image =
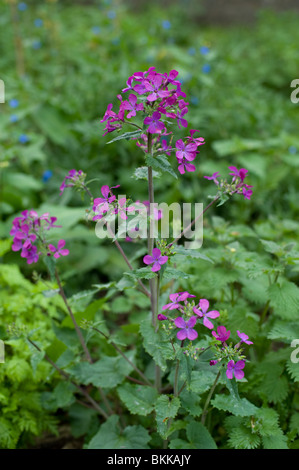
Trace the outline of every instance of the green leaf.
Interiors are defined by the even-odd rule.
[[[148,353],[152,356],[157,365],[159,365],[162,370],[165,371],[167,366],[167,360],[174,359],[174,352],[172,347],[169,341],[169,338],[163,330],[158,330],[156,333],[154,328],[151,323],[151,319],[148,318],[140,323],[140,332],[143,338],[143,346]]]
[[[138,425],[125,427],[124,431],[120,431],[118,424],[119,417],[115,415],[111,415],[107,420],[100,428],[96,435],[91,440],[88,445],[88,449],[148,449],[148,444],[150,437],[146,429],[142,426]]]
[[[43,259],[43,261],[47,268],[50,275],[52,281],[56,280],[55,279],[55,276],[56,264],[53,257],[51,256],[44,256]]]
[[[283,319],[293,321],[297,320],[298,316],[299,306],[299,289],[294,283],[284,280],[281,285],[277,283],[271,285],[268,289],[270,300],[270,304],[274,311],[275,315],[276,315]]]
[[[168,419],[173,418],[177,415],[180,405],[180,399],[177,397],[170,397],[166,395],[161,395],[157,400],[155,408],[156,412],[157,430],[163,439],[167,439],[168,423]]]
[[[131,414],[137,414],[143,416],[145,416],[152,412],[154,408],[156,400],[158,395],[156,390],[152,387],[148,386],[129,384],[125,384],[117,388],[118,394],[121,400],[129,410]]]
[[[67,370],[79,381],[79,382],[86,385],[91,384],[98,387],[107,388],[113,388],[120,384],[124,379],[126,375],[129,375],[133,368],[123,357],[117,356],[119,357],[102,356],[100,360],[92,364],[82,362]],[[130,360],[132,360],[133,353],[131,352],[126,354]]]
[[[272,241],[260,239],[260,240],[263,245],[265,250],[270,253],[273,254],[277,254],[275,255],[280,256],[283,254],[283,250],[281,246]]]
[[[166,267],[165,272],[164,270],[163,277],[166,279],[175,279],[182,278],[186,279],[190,277],[189,274],[186,273],[177,269],[169,267]]]
[[[213,264],[214,264],[214,261],[210,258],[200,251],[191,249],[187,249],[180,245],[176,247],[175,246],[175,251],[176,255],[179,255],[179,257],[184,257],[182,258],[188,257],[197,259],[201,259],[209,262]]]
[[[139,279],[151,279],[155,277],[156,277],[157,274],[147,267],[143,267],[145,268],[142,268],[123,273],[125,275],[132,278],[136,281]]]
[[[88,434],[93,425],[96,425],[98,428],[98,418],[97,411],[93,409],[87,408],[75,402],[70,408],[68,414],[70,418],[71,430],[72,435],[76,438]]]
[[[187,426],[186,431],[188,439],[190,443],[194,449],[217,449],[217,445],[212,437],[209,432],[201,422],[191,421]]]
[[[143,166],[136,169],[135,169],[134,173],[131,177],[137,180],[148,180],[148,168],[147,166]],[[161,177],[161,173],[157,171],[153,170],[152,174],[153,178],[159,178]]]
[[[142,131],[140,130],[135,130],[137,131],[128,132],[124,133],[120,135],[119,135],[107,143],[108,144],[121,140],[125,139],[129,140],[133,138],[139,137],[141,135]]]
[[[257,412],[258,408],[254,405],[244,398],[237,400],[231,396],[223,395],[216,395],[212,402],[211,402],[214,407],[221,410],[229,412],[237,416],[249,416],[253,415]]]
[[[179,179],[177,175],[170,164],[166,155],[159,155],[155,157],[148,155],[146,158],[146,164],[156,170],[169,173],[172,176],[177,179]]]

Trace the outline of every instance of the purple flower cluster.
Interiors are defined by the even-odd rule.
[[[95,214],[93,218],[94,221],[100,220],[109,214],[118,214],[122,220],[126,220],[128,218],[127,214],[135,210],[136,209],[132,206],[127,207],[127,199],[124,197],[117,200],[115,195],[113,194],[112,189],[118,188],[120,185],[110,187],[107,185],[101,186],[102,197],[93,199],[93,210]]]
[[[60,195],[62,195],[66,187],[71,187],[75,186],[79,184],[81,187],[84,183],[85,175],[82,170],[79,170],[71,169],[68,174],[64,179],[60,187]]]
[[[36,263],[43,252],[38,250],[38,246],[34,243],[40,243],[40,245],[47,248],[49,257],[53,252],[55,258],[61,257],[59,255],[65,256],[69,254],[69,250],[63,248],[65,241],[61,239],[58,243],[58,250],[52,245],[48,245],[45,239],[45,233],[52,228],[58,228],[62,226],[55,225],[57,218],[49,216],[49,213],[45,213],[40,216],[38,216],[37,212],[33,210],[26,210],[22,212],[21,217],[17,217],[13,220],[10,234],[13,238],[12,251],[21,251],[21,257],[26,258],[28,264]]]
[[[138,140],[137,144],[147,152],[147,145],[148,135],[152,134],[153,143],[157,144],[162,136],[169,135],[173,133],[168,131],[166,125],[172,120],[176,123],[179,129],[188,127],[188,122],[185,117],[188,112],[188,105],[190,104],[183,99],[187,96],[181,89],[181,82],[177,79],[178,73],[175,69],[163,74],[157,72],[154,67],[150,67],[147,71],[134,73],[127,81],[127,86],[122,89],[122,93],[130,92],[128,100],[123,100],[122,94],[117,96],[120,102],[118,113],[112,111],[113,104],[109,104],[101,122],[106,122],[105,135],[116,130],[120,130],[124,123],[130,123],[128,120],[136,116],[139,111],[142,112],[143,125],[146,127],[146,133],[141,134],[142,144]],[[193,136],[196,130],[191,130],[189,135],[184,142],[181,138],[177,141],[174,149],[170,147],[165,139],[161,139],[161,149],[169,156],[171,151],[176,149],[176,156],[178,163],[178,171],[182,174],[195,171],[195,165],[189,162],[194,160],[198,152],[197,147],[205,143],[202,137],[194,138]],[[138,103],[138,96],[141,102]]]
[[[156,272],[160,270],[162,265],[168,262],[168,256],[162,256],[160,249],[156,248],[155,247],[152,251],[152,255],[148,255],[144,256],[143,261],[144,263],[148,265],[152,264],[152,269],[151,267],[152,272]]]
[[[191,342],[198,337],[198,333],[195,328],[199,319],[202,319],[202,324],[210,330],[214,328],[214,324],[209,320],[220,317],[220,313],[215,310],[208,311],[210,302],[206,299],[200,299],[196,306],[192,300],[191,304],[188,300],[197,297],[185,291],[169,294],[170,302],[161,307],[164,312],[167,310],[170,312],[176,310],[180,313],[180,316],[173,318],[167,316],[161,312],[157,317],[159,321],[169,321],[179,330],[176,335],[178,340],[183,341],[188,338]],[[212,367],[223,360],[228,360],[226,374],[229,379],[235,378],[240,379],[244,378],[244,373],[242,369],[245,367],[245,362],[239,352],[236,352],[242,343],[253,344],[249,339],[247,335],[237,330],[240,341],[236,344],[234,348],[227,346],[226,342],[230,336],[230,332],[225,326],[221,325],[217,327],[217,332],[213,330],[212,335],[217,341],[221,342],[221,347],[216,354],[216,359],[209,360]],[[237,358],[236,362],[233,360]],[[188,353],[188,349],[185,353]]]
[[[243,168],[239,170],[234,166],[229,166],[230,173],[228,174],[232,176],[232,180],[230,185],[223,181],[219,182],[218,179],[220,176],[219,172],[215,172],[210,176],[204,176],[205,179],[211,180],[217,185],[219,189],[231,194],[235,192],[244,196],[244,198],[250,200],[251,196],[253,192],[251,188],[254,186],[244,184],[245,177],[247,176],[248,170]]]

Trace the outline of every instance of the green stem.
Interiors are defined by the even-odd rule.
[[[221,372],[219,371],[217,375],[213,385],[210,391],[205,403],[204,408],[202,415],[201,422],[204,426],[206,418],[208,411],[208,407],[212,396],[217,384]]]
[[[174,385],[174,396],[177,397],[179,395],[178,384],[179,368],[180,362],[181,361],[177,360],[175,372]]]

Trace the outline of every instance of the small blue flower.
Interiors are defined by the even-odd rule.
[[[19,106],[19,101],[16,99],[12,99],[9,101],[9,105],[11,108],[15,108]]]
[[[188,54],[192,56],[196,54],[196,49],[194,47],[190,47],[188,50]]]
[[[42,27],[43,25],[43,20],[39,18],[38,18],[34,20],[34,23],[35,27]]]
[[[25,11],[27,8],[27,4],[24,2],[22,2],[18,4],[18,7],[19,11]]]
[[[35,41],[33,41],[32,45],[33,49],[38,50],[36,49],[40,49],[42,44],[41,45],[41,41],[37,40]]]
[[[193,105],[197,105],[199,102],[199,101],[198,97],[194,96],[193,97],[192,95],[190,100]]]
[[[202,68],[202,72],[205,73],[209,73],[211,69],[211,68],[210,64],[204,64]]]
[[[93,34],[97,35],[100,34],[101,30],[102,29],[98,26],[94,26],[93,28],[92,26],[92,30]]]
[[[116,37],[117,38],[113,38],[111,41],[112,44],[115,45],[119,45],[120,41],[120,38]]]
[[[207,55],[209,53],[210,49],[206,46],[201,46],[200,51],[201,54],[203,55]]]
[[[171,28],[171,24],[169,20],[163,20],[162,23],[162,27],[165,29],[169,29]]]
[[[46,183],[53,175],[53,172],[50,170],[45,170],[43,173],[42,177],[42,181]]]
[[[18,116],[14,114],[10,116],[10,122],[13,123],[18,121]]]
[[[116,12],[113,10],[109,10],[107,13],[107,17],[110,19],[114,19],[116,16]]]
[[[296,154],[297,152],[297,148],[294,146],[290,146],[288,149],[289,153],[292,154]]]
[[[19,143],[24,144],[28,142],[29,140],[28,136],[24,134],[20,135],[20,136],[18,140],[19,140]]]

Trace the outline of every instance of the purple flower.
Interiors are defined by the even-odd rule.
[[[200,311],[197,307],[193,307],[193,312],[200,317],[203,317],[203,325],[210,329],[212,329],[214,326],[210,321],[208,318],[216,318],[220,315],[218,311],[213,311],[207,312],[207,311],[209,307],[209,301],[205,299],[200,299],[199,304]]]
[[[81,176],[83,175],[83,171],[81,170],[77,170],[74,169],[70,170],[67,176],[66,175],[60,187],[60,195],[62,195],[66,187],[72,187],[74,186],[76,181],[78,181]]]
[[[178,171],[181,173],[179,174],[183,174],[186,172],[184,171],[190,172],[194,172],[196,169],[195,165],[194,165],[190,163],[185,161],[184,158],[178,158],[177,156],[178,164],[179,162]]]
[[[146,117],[144,120],[144,124],[147,126],[149,126],[147,130],[148,130],[149,133],[153,134],[157,133],[161,133],[161,132],[165,127],[164,123],[158,120],[161,118],[161,113],[158,111],[154,111],[153,115],[151,116]]]
[[[203,177],[209,180],[213,180],[216,185],[220,184],[219,183],[217,179],[217,178],[221,177],[220,176],[219,172],[214,172],[212,176],[205,176]]]
[[[150,92],[150,95],[147,96],[147,100],[150,102],[155,101],[159,98],[163,99],[164,98],[168,97],[170,93],[167,89],[160,89],[161,86],[163,81],[163,77],[161,75],[157,74],[152,78],[154,79],[150,80],[144,80],[144,84],[145,90],[146,92]]]
[[[187,121],[183,116],[188,113],[188,108],[186,107],[184,107],[181,111],[176,114],[178,127],[181,128],[181,124],[183,127],[187,127],[188,126],[188,122]]]
[[[253,342],[248,340],[249,339],[248,335],[244,334],[246,333],[241,333],[238,329],[237,332],[237,333],[239,337],[241,340],[240,344],[241,343],[243,343],[243,342],[249,345],[253,344]]]
[[[101,192],[103,196],[102,198],[95,198],[93,202],[93,210],[96,214],[93,220],[101,219],[104,215],[104,214],[108,212],[109,208],[109,206],[116,198],[116,196],[112,194],[111,189],[108,185],[103,185],[101,188]]]
[[[227,367],[226,374],[228,378],[229,379],[233,379],[233,375],[234,375],[236,379],[241,379],[244,377],[244,373],[242,369],[244,369],[245,365],[245,361],[241,360],[237,361],[236,363],[232,360],[228,362]]]
[[[183,340],[187,338],[192,341],[193,340],[194,340],[198,337],[198,333],[193,328],[195,325],[197,320],[195,316],[192,316],[187,322],[181,317],[177,317],[174,322],[177,328],[181,329],[180,330],[177,334],[177,338],[182,341]]]
[[[250,188],[254,187],[246,184],[245,183],[242,189],[242,194],[243,194],[245,199],[247,198],[249,201],[253,192]]]
[[[122,220],[126,220],[128,218],[126,214],[126,212],[131,212],[135,210],[134,206],[126,207],[126,204],[127,200],[124,196],[124,198],[120,198],[118,201],[118,206],[115,210],[115,214],[120,214],[120,216]],[[115,199],[115,196],[114,197]]]
[[[70,250],[62,248],[65,246],[65,240],[61,239],[63,240],[59,240],[57,249],[54,245],[50,244],[48,246],[49,250],[53,253],[54,253],[54,258],[58,258],[61,256],[67,256],[69,253],[69,251]],[[52,253],[48,253],[49,256]]]
[[[245,170],[247,169],[241,168],[239,171],[235,166],[231,166],[228,168],[232,171],[229,174],[233,176],[232,182],[233,180],[233,182],[238,178],[240,178],[241,182],[243,182],[245,178],[248,171],[249,170]]]
[[[181,307],[182,307],[178,302],[184,301],[188,299],[189,298],[194,298],[195,296],[196,295],[192,295],[185,291],[185,292],[174,293],[169,295],[171,302],[163,306],[162,310],[166,310],[166,309],[170,310],[177,309]]]
[[[223,343],[227,341],[227,340],[230,336],[230,331],[225,329],[227,328],[224,326],[218,326],[217,329],[217,333],[214,331],[212,331],[212,335],[214,336],[216,340],[220,341]]]
[[[38,261],[40,253],[37,252],[37,248],[38,247],[30,245],[32,246],[28,246],[27,248],[23,247],[21,254],[21,257],[26,258],[27,258],[27,264],[30,264],[35,263]]]
[[[182,139],[179,139],[176,143],[176,150],[177,148],[176,155],[177,159],[184,159],[188,161],[191,161],[195,159],[196,155],[197,144],[193,143],[185,144]]]
[[[127,115],[127,118],[131,119],[129,118],[136,116],[136,111],[142,110],[145,108],[144,107],[143,103],[141,103],[137,104],[137,96],[131,93],[129,96],[129,101],[124,101],[123,104],[123,108],[130,111]]]
[[[159,321],[163,321],[168,319],[168,317],[166,317],[166,316],[162,314],[158,314],[157,318]]]
[[[161,265],[165,264],[168,260],[168,256],[161,256],[161,252],[158,248],[154,248],[152,252],[152,256],[148,255],[144,256],[143,261],[145,264],[150,265],[148,264],[153,264],[152,268],[152,272],[156,272],[160,270],[161,269]]]

